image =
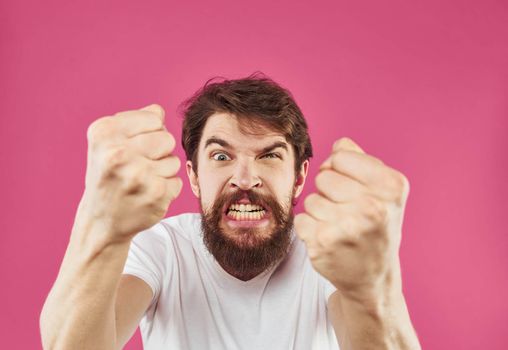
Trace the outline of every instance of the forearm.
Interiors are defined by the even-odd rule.
[[[406,303],[401,288],[391,286],[382,291],[378,291],[375,295],[363,296],[360,298],[340,297],[342,316],[343,337],[342,341],[344,350],[384,349],[411,350],[420,350],[421,348],[415,331],[412,325]]]
[[[116,291],[128,252],[130,242],[110,244],[103,239],[105,235],[97,224],[89,220],[78,218],[75,223],[67,249],[57,278],[47,298],[40,316],[40,322],[42,341],[45,349],[115,349],[116,345],[115,312],[115,301]]]
[[[410,320],[405,302],[401,296],[402,300],[392,302],[384,305],[380,302],[374,302],[369,305],[363,304],[359,304],[355,301],[345,300],[341,300],[342,306],[344,313],[344,334],[344,350],[383,349],[403,349],[412,350],[421,349],[415,332]]]

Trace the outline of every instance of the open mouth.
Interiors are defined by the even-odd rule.
[[[249,204],[232,204],[227,210],[226,214],[229,218],[240,221],[256,220],[260,220],[265,217],[266,211],[263,207],[259,205]]]
[[[234,203],[225,209],[225,214],[230,220],[241,221],[256,221],[261,220],[267,217],[268,212],[263,206],[254,204],[246,203]]]

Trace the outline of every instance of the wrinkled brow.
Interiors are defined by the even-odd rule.
[[[211,137],[205,141],[205,149],[212,144],[217,144],[225,148],[232,148],[232,146],[226,141],[217,137]],[[266,153],[273,150],[277,148],[283,148],[287,153],[288,149],[288,146],[286,142],[280,141],[278,141],[268,146],[263,148],[260,153]]]

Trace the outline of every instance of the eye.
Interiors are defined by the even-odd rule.
[[[222,161],[231,160],[229,156],[227,154],[220,152],[221,153],[216,153],[212,155],[212,158],[217,161]]]
[[[282,159],[280,155],[277,153],[275,153],[271,152],[273,153],[268,153],[262,156],[262,158],[265,158],[274,159],[278,158]]]

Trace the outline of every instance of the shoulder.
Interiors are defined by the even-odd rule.
[[[164,231],[165,233],[178,239],[182,238],[188,240],[192,239],[192,237],[200,232],[201,228],[201,214],[197,213],[183,213],[181,214],[166,218],[160,221],[156,226],[159,226],[159,229]]]
[[[165,218],[149,228],[140,232],[133,238],[131,242],[129,255],[133,258],[157,261],[164,261],[173,257],[175,252],[181,251],[186,252],[193,247],[195,239],[199,234],[201,225],[199,213],[185,213],[176,216]]]
[[[201,223],[199,213],[185,213],[165,218],[149,228],[139,233],[134,237],[133,242],[140,244],[157,244],[164,245],[174,240],[190,240],[193,235],[200,231]]]

